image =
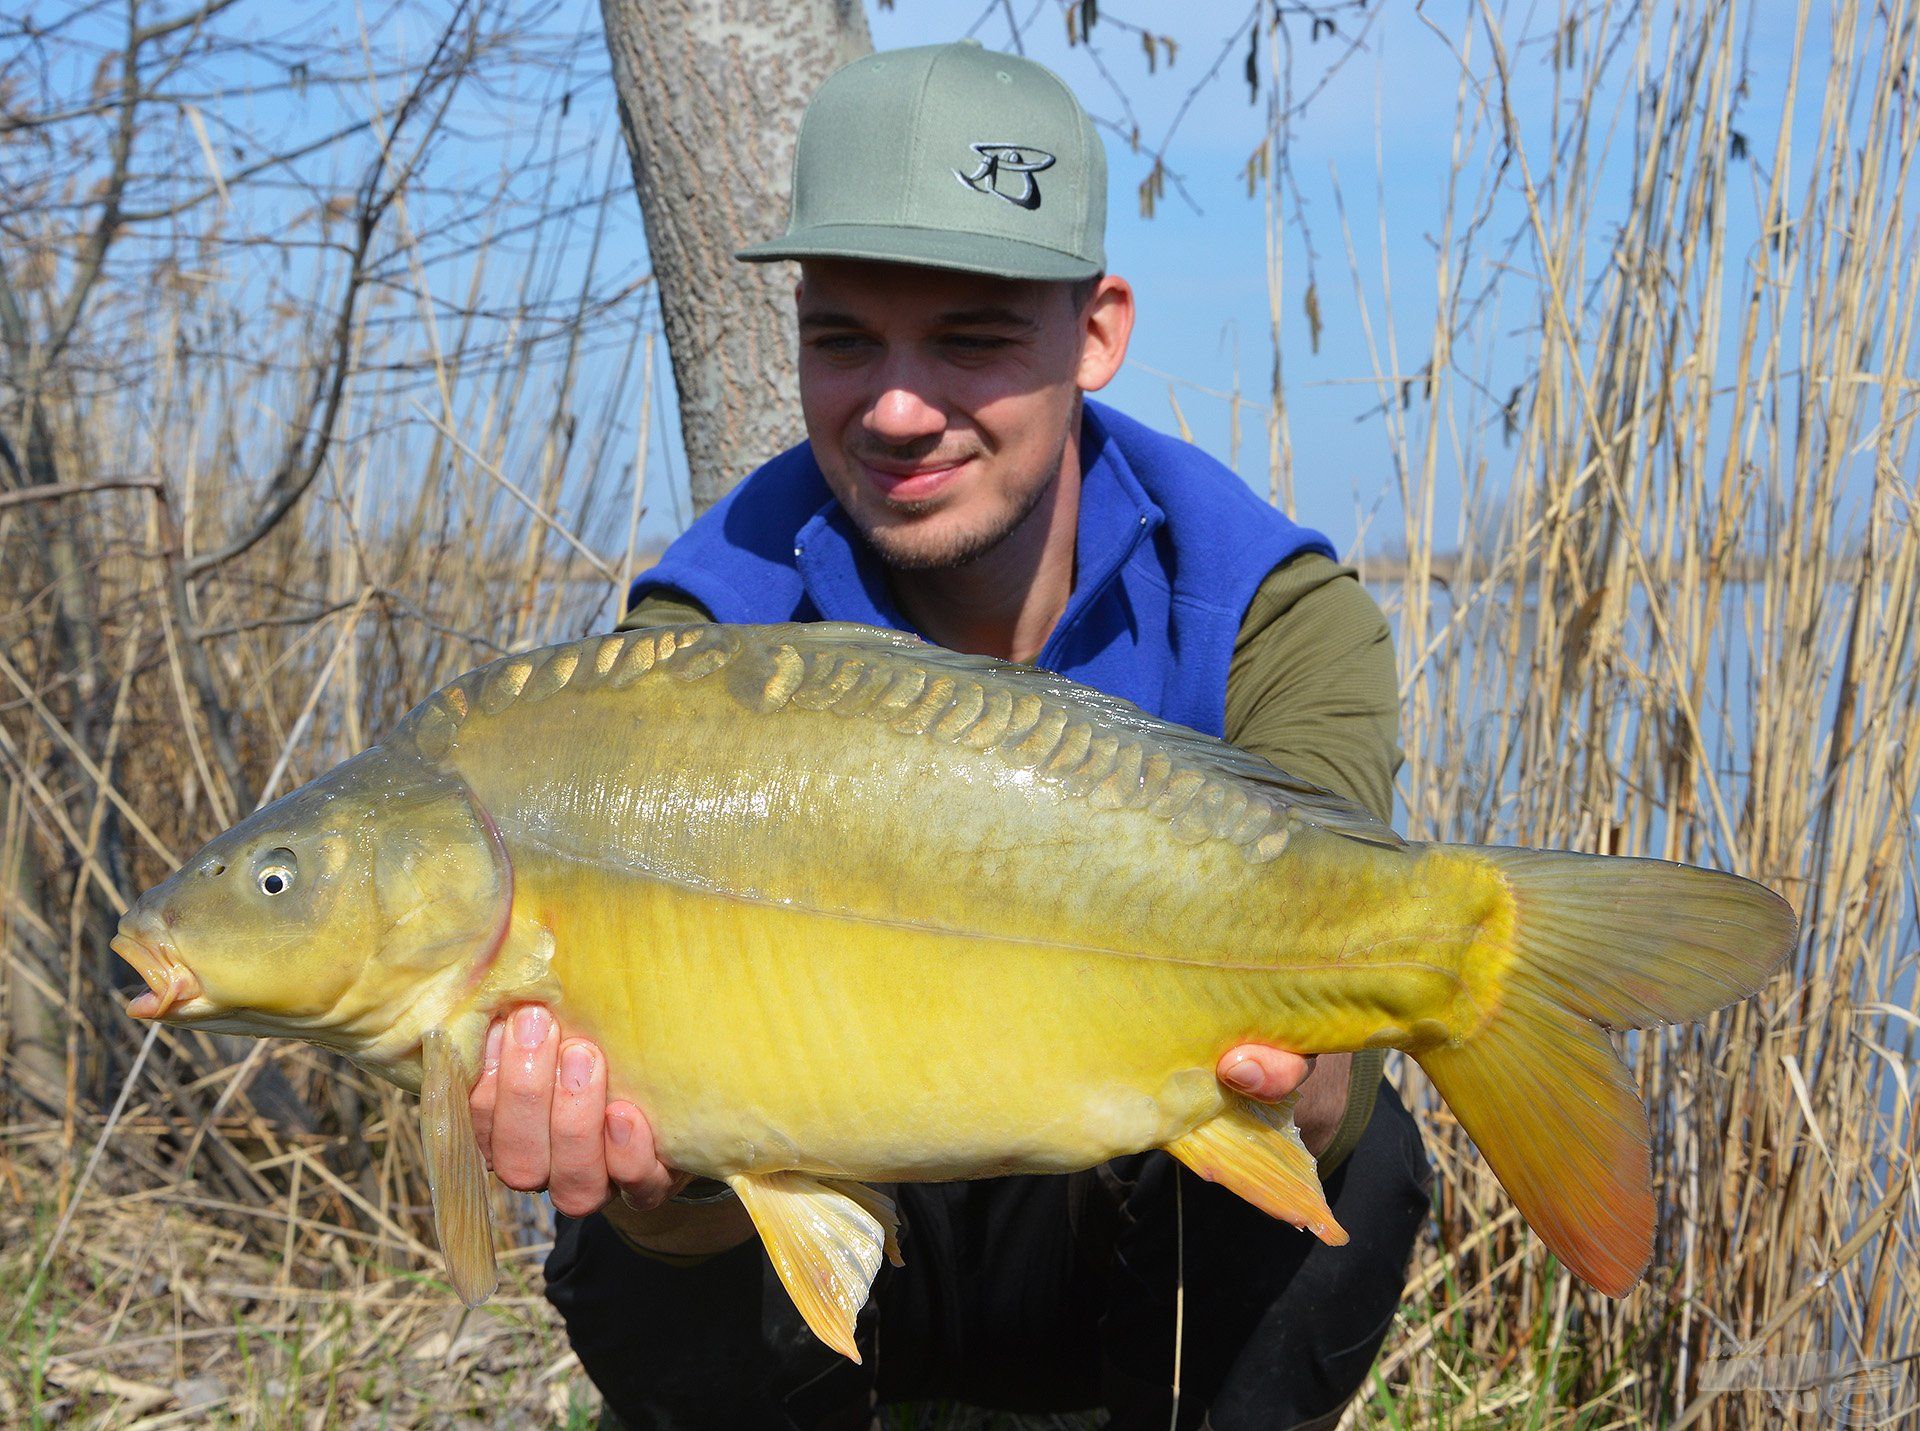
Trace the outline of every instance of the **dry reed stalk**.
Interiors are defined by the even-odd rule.
[[[1920,1227],[1913,1196],[1915,812],[1920,783],[1920,523],[1916,523],[1916,318],[1920,249],[1912,167],[1920,129],[1907,80],[1920,64],[1920,9],[1831,4],[1825,76],[1807,75],[1811,3],[1798,8],[1786,99],[1771,157],[1753,183],[1758,239],[1746,254],[1726,249],[1738,159],[1731,135],[1746,9],[1718,0],[1562,12],[1584,41],[1584,60],[1558,65],[1545,137],[1516,113],[1506,19],[1482,2],[1447,44],[1463,75],[1428,361],[1413,378],[1375,331],[1343,212],[1409,544],[1392,590],[1407,672],[1405,791],[1413,834],[1655,854],[1741,870],[1790,894],[1806,922],[1791,978],[1700,1030],[1645,1034],[1631,1042],[1654,1116],[1656,1177],[1668,1212],[1650,1284],[1617,1309],[1574,1287],[1519,1228],[1497,1221],[1505,1199],[1465,1147],[1442,1161],[1441,1260],[1417,1274],[1405,1349],[1449,1343],[1449,1357],[1390,1351],[1382,1366],[1402,1415],[1473,1419],[1515,1408],[1503,1387],[1448,1367],[1555,1368],[1525,1404],[1647,1423],[1771,1424],[1777,1415],[1871,1411],[1877,1370],[1913,1366]],[[1510,456],[1480,450],[1490,408],[1462,355],[1490,336],[1457,305],[1492,263],[1536,315],[1527,375],[1504,413]],[[1502,528],[1465,515],[1452,572],[1486,574],[1435,599],[1434,483],[1498,460],[1513,472]],[[1602,153],[1607,100],[1634,95],[1631,168]],[[1754,1391],[1764,1376],[1839,1379],[1802,1395]],[[1515,235],[1485,256],[1496,214]],[[1404,1083],[1432,1107],[1414,1069]],[[1602,186],[1625,169],[1627,193]]]

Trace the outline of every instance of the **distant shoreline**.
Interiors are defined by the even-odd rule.
[[[1363,583],[1403,582],[1415,575],[1413,564],[1405,554],[1342,558],[1357,569]],[[1748,554],[1735,557],[1718,568],[1724,583],[1731,586],[1754,584],[1767,578],[1769,558]],[[1462,558],[1458,553],[1442,553],[1426,559],[1423,566],[1430,579],[1448,587],[1458,584]],[[1673,583],[1688,569],[1679,561],[1647,562],[1648,572],[1655,582]],[[1825,579],[1853,579],[1859,575],[1861,558],[1849,557],[1837,560],[1824,572]],[[1485,581],[1488,570],[1499,562],[1497,558],[1478,562],[1471,580],[1476,584]],[[1696,560],[1691,569],[1696,575],[1705,571],[1705,564]]]

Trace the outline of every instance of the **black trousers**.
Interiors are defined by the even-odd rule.
[[[1222,1431],[1261,1431],[1326,1422],[1359,1390],[1393,1319],[1413,1244],[1428,1215],[1432,1171],[1413,1120],[1386,1082],[1356,1149],[1326,1183],[1330,1204],[1352,1240],[1336,1249],[1267,1216],[1156,1152],[1121,1160],[1083,1174],[897,1187],[905,1268],[883,1267],[857,1333],[865,1362],[855,1365],[822,1345],[802,1322],[756,1241],[692,1266],[673,1265],[633,1253],[601,1218],[563,1219],[547,1265],[548,1293],[615,1424],[636,1431],[869,1431],[877,1402],[941,1398],[1012,1410],[1110,1409],[1112,1431],[1168,1426],[1174,1365],[1176,1285],[1184,1280],[1180,1425]]]

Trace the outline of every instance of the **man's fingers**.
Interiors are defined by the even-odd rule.
[[[1248,1097],[1267,1102],[1277,1101],[1294,1092],[1312,1071],[1315,1059],[1259,1044],[1246,1044],[1229,1050],[1219,1061],[1215,1072],[1220,1081]]]
[[[606,1066],[596,1047],[586,1040],[572,1039],[559,1046],[557,1080],[551,1108],[551,1144],[548,1186],[555,1209],[569,1216],[586,1216],[606,1203],[610,1192],[603,1131],[606,1107]]]
[[[508,1021],[502,1047],[492,1124],[492,1149],[495,1174],[508,1186],[523,1191],[538,1191],[546,1186],[549,1173],[549,1117],[552,1103],[558,1035],[551,1013],[536,1004],[518,1008]]]
[[[615,1191],[630,1208],[644,1212],[662,1204],[686,1179],[659,1162],[650,1125],[633,1103],[607,1103],[607,1071],[604,1055],[588,1039],[561,1040],[559,1028],[546,1008],[529,1004],[492,1023],[469,1106],[481,1152],[503,1184],[524,1191],[549,1190],[557,1211],[582,1217],[602,1207]]]
[[[620,1100],[608,1105],[605,1112],[605,1139],[604,1152],[609,1180],[633,1193],[658,1165],[650,1127],[634,1105]]]
[[[492,1126],[498,1090],[498,1071],[505,1032],[505,1020],[497,1018],[490,1025],[484,1046],[481,1071],[469,1097],[470,1115],[480,1152],[488,1167],[492,1169]]]
[[[659,1163],[650,1126],[635,1105],[622,1101],[608,1105],[605,1116],[605,1152],[607,1175],[617,1187],[624,1202],[637,1211],[648,1211],[665,1201],[682,1179]]]

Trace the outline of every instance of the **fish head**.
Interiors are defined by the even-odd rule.
[[[498,832],[461,779],[411,753],[376,746],[254,814],[208,843],[165,882],[144,893],[122,919],[112,947],[149,985],[127,1008],[131,1016],[216,1030],[307,1037],[351,1050],[390,1028],[396,1014],[418,1002],[427,987],[461,983],[467,967],[484,968],[505,935],[511,908],[511,869]]]

